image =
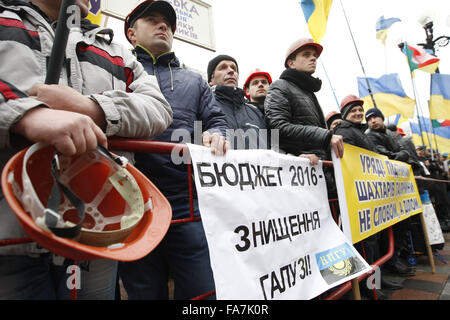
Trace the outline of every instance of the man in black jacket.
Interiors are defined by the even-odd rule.
[[[391,131],[387,129],[384,123],[384,116],[382,112],[377,108],[372,108],[367,111],[365,117],[367,124],[368,122],[369,129],[366,133],[369,139],[375,147],[374,151],[378,153],[386,156],[390,159],[399,161],[408,162],[410,156],[407,150],[403,149],[398,142],[396,136]]]
[[[342,136],[334,135],[332,131],[327,129],[323,113],[315,94],[321,87],[321,80],[312,76],[315,71],[317,60],[322,51],[323,47],[311,39],[301,38],[293,43],[288,49],[285,60],[286,70],[281,74],[280,79],[276,81],[270,86],[265,102],[265,111],[266,121],[270,129],[279,129],[280,149],[286,152],[297,156],[301,154],[313,154],[322,160],[329,159],[328,148],[332,147],[338,157],[343,157],[343,141]]]
[[[211,86],[218,104],[225,115],[230,130],[227,130],[227,140],[230,141],[232,149],[265,149],[269,148],[269,144],[265,121],[263,115],[256,106],[246,103],[245,94],[244,89],[238,88],[239,72],[237,61],[233,57],[226,55],[219,55],[210,61],[207,68],[208,80],[210,86]]]

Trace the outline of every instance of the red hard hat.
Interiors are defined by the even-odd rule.
[[[318,43],[314,42],[314,40],[310,38],[300,38],[292,43],[289,47],[286,53],[285,58],[285,67],[288,68],[288,58],[295,52],[301,48],[305,46],[312,46],[316,48],[317,50],[319,57],[323,49],[323,46]]]
[[[132,261],[144,257],[156,247],[163,238],[170,225],[172,214],[170,205],[167,200],[151,182],[137,169],[119,158],[110,158],[100,149],[73,157],[55,156],[54,148],[38,143],[18,153],[9,160],[2,171],[1,186],[6,200],[29,237],[50,251],[64,257],[75,260],[89,260],[103,258],[121,261]]]
[[[397,131],[400,135],[405,136],[406,136],[406,135],[403,129],[401,128],[397,128]]]
[[[341,114],[340,112],[336,111],[331,111],[326,115],[325,120],[326,124],[329,129],[332,123],[336,119],[342,119]]]
[[[128,30],[134,23],[137,19],[141,17],[150,10],[159,12],[165,16],[168,20],[171,25],[172,32],[175,33],[176,29],[176,13],[172,6],[169,2],[160,0],[146,0],[139,4],[132,12],[128,14],[124,21],[124,32],[127,39],[130,43],[132,42],[128,38]]]
[[[351,94],[344,97],[345,98],[341,101],[340,108],[342,112],[342,109],[351,103],[358,102],[362,107],[365,102],[358,97],[354,95]]]
[[[337,117],[341,116],[341,113],[336,111],[333,111],[329,112],[326,116],[325,120],[327,123],[329,119],[330,120],[333,116],[334,117],[338,116]]]
[[[263,76],[267,78],[270,85],[272,83],[272,79],[269,73],[267,72],[265,72],[257,68],[249,75],[243,86],[244,89],[248,87],[251,80],[253,78],[257,76]]]

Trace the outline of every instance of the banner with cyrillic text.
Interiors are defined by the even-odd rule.
[[[215,281],[217,298],[234,300],[241,299],[255,300],[296,299],[311,299],[331,288],[369,271],[369,267],[333,221],[328,202],[326,185],[321,163],[312,167],[307,159],[280,154],[270,150],[229,150],[225,156],[214,156],[208,148],[188,144],[194,170],[200,211],[207,238]]]
[[[341,215],[342,219],[343,231],[352,242],[356,243],[382,230],[423,211],[422,205],[411,166],[404,162],[392,160],[385,156],[344,143],[344,157],[338,160],[333,153],[333,161]]]

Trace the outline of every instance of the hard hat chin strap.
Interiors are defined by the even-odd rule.
[[[75,194],[61,181],[59,173],[60,168],[59,157],[55,149],[53,160],[51,162],[51,172],[53,179],[53,184],[46,208],[44,210],[45,225],[57,236],[71,239],[75,238],[80,234],[85,217],[85,203]],[[78,215],[78,223],[68,226],[64,224],[62,216],[59,212],[59,208],[61,201],[61,191],[71,204],[77,211]],[[99,145],[97,147],[97,152],[99,153],[108,160],[115,163],[121,167],[126,165],[120,157],[115,157],[105,148]]]
[[[59,157],[55,150],[55,154],[51,162],[51,172],[53,179],[53,186],[47,203],[47,207],[44,210],[46,226],[57,236],[65,238],[74,238],[79,235],[85,216],[85,206],[83,201],[78,197],[67,187],[60,181],[59,172]],[[73,206],[78,211],[78,223],[71,227],[59,227],[57,223],[63,219],[59,213],[59,206],[61,202],[61,194],[60,189]]]

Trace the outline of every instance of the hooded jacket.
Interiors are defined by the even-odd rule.
[[[261,129],[266,129],[266,126],[263,115],[257,107],[247,102],[245,98],[245,91],[239,88],[231,86],[214,86],[213,89],[218,104],[225,115],[229,128],[234,130],[228,130],[227,138],[230,142],[233,149],[266,149],[270,146],[267,133],[260,132]]]
[[[324,160],[328,159],[328,149],[333,133],[327,129],[323,112],[314,93],[321,89],[321,80],[313,77],[309,74],[292,69],[286,69],[281,75],[279,80],[274,81],[269,88],[265,101],[265,111],[266,121],[270,129],[279,129],[280,149],[297,156],[303,153],[311,153],[315,154]]]
[[[133,52],[148,73],[156,77],[160,88],[173,110],[173,122],[162,134],[154,139],[158,141],[181,143],[192,143],[201,144],[201,132],[208,131],[212,133],[217,132],[224,136],[227,125],[224,115],[218,106],[209,86],[200,74],[181,68],[179,61],[173,52],[169,52],[156,57],[143,47],[137,46]],[[136,165],[162,192],[169,200],[188,199],[189,195],[187,165],[175,163],[170,155],[158,154],[142,154],[135,154]]]
[[[81,25],[71,28],[66,49],[66,58],[61,74],[59,84],[69,86],[81,93],[95,99],[104,112],[106,119],[106,136],[112,136],[150,138],[163,132],[172,120],[172,110],[159,89],[156,78],[148,75],[128,50],[112,40],[112,31],[92,24],[86,20],[82,20]],[[0,164],[2,168],[10,157],[24,146],[18,142],[25,139],[10,133],[10,128],[29,110],[35,107],[47,105],[27,95],[27,91],[36,83],[44,83],[48,61],[55,36],[55,26],[41,10],[27,1],[7,0],[0,0],[0,96]],[[28,237],[0,193],[0,239],[10,239]],[[35,242],[29,244],[0,247],[0,254],[23,254],[32,255],[40,253],[43,249],[37,247]]]

